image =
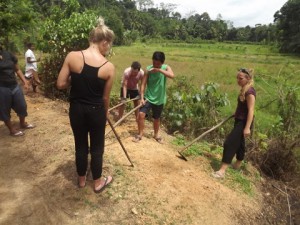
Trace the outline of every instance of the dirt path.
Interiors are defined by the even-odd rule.
[[[109,134],[106,140],[106,149],[104,163],[104,175],[111,174],[115,177],[113,184],[102,193],[97,195],[93,193],[91,177],[89,176],[87,188],[77,189],[74,156],[73,138],[68,119],[68,104],[60,101],[52,101],[41,96],[31,97],[26,96],[29,114],[28,121],[34,123],[37,127],[31,130],[27,130],[24,137],[15,138],[11,137],[3,123],[0,126],[0,224],[26,224],[30,225],[71,224],[204,224],[221,224],[225,225],[244,224],[253,224],[261,218],[262,206],[260,194],[253,197],[231,190],[210,176],[212,169],[207,159],[201,157],[188,162],[176,158],[177,147],[171,144],[172,137],[162,132],[164,145],[157,143],[151,136],[151,125],[147,124],[146,135],[140,143],[133,143],[131,140],[137,128],[133,118],[127,119],[117,130],[135,166],[131,167],[113,134]],[[265,220],[260,224],[268,224]],[[17,121],[14,113],[13,120]]]

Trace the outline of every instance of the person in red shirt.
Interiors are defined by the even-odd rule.
[[[132,63],[131,67],[129,67],[125,69],[123,74],[120,93],[121,101],[125,102],[127,98],[133,99],[139,96],[140,86],[142,79],[144,75],[144,71],[141,68],[141,64],[136,61]],[[124,113],[125,104],[124,104],[119,107],[119,110],[118,119],[122,118],[122,117]],[[136,107],[140,104],[138,99],[133,101],[134,103],[134,107]],[[140,110],[136,110],[135,113],[136,119],[137,119],[139,111]]]

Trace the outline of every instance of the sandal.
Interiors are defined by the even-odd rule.
[[[214,178],[220,179],[224,179],[225,177],[225,172],[224,174],[219,171],[215,171],[217,172],[213,172],[212,175]]]
[[[142,140],[142,137],[140,135],[136,135],[132,141],[136,143]]]
[[[25,126],[21,126],[22,129],[31,129],[35,127],[33,124],[26,124]]]
[[[103,191],[108,185],[112,183],[113,179],[112,176],[107,176],[109,177],[104,178],[104,184],[101,185],[101,184],[96,188],[94,190],[95,193],[99,193]]]
[[[18,131],[14,133],[9,134],[14,137],[19,137],[25,135],[25,133],[21,131]]]
[[[154,137],[154,138],[158,143],[163,144],[163,141],[161,137]]]

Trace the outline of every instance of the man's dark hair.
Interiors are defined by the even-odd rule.
[[[133,68],[135,70],[140,70],[141,66],[141,64],[139,62],[135,61],[134,61],[131,66],[131,68]]]
[[[31,43],[27,43],[27,48],[31,48],[33,44]]]
[[[152,60],[156,60],[162,62],[160,63],[164,63],[165,59],[165,55],[164,52],[157,51],[153,53]]]

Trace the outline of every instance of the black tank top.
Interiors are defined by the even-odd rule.
[[[98,72],[100,68],[108,62],[108,60],[99,67],[94,67],[89,65],[85,63],[85,60],[83,52],[81,52],[83,56],[84,64],[82,71],[79,73],[72,72],[70,73],[71,79],[71,86],[70,95],[69,99],[71,103],[79,103],[91,105],[103,105],[103,94],[105,86],[106,80],[102,79],[98,77]]]

